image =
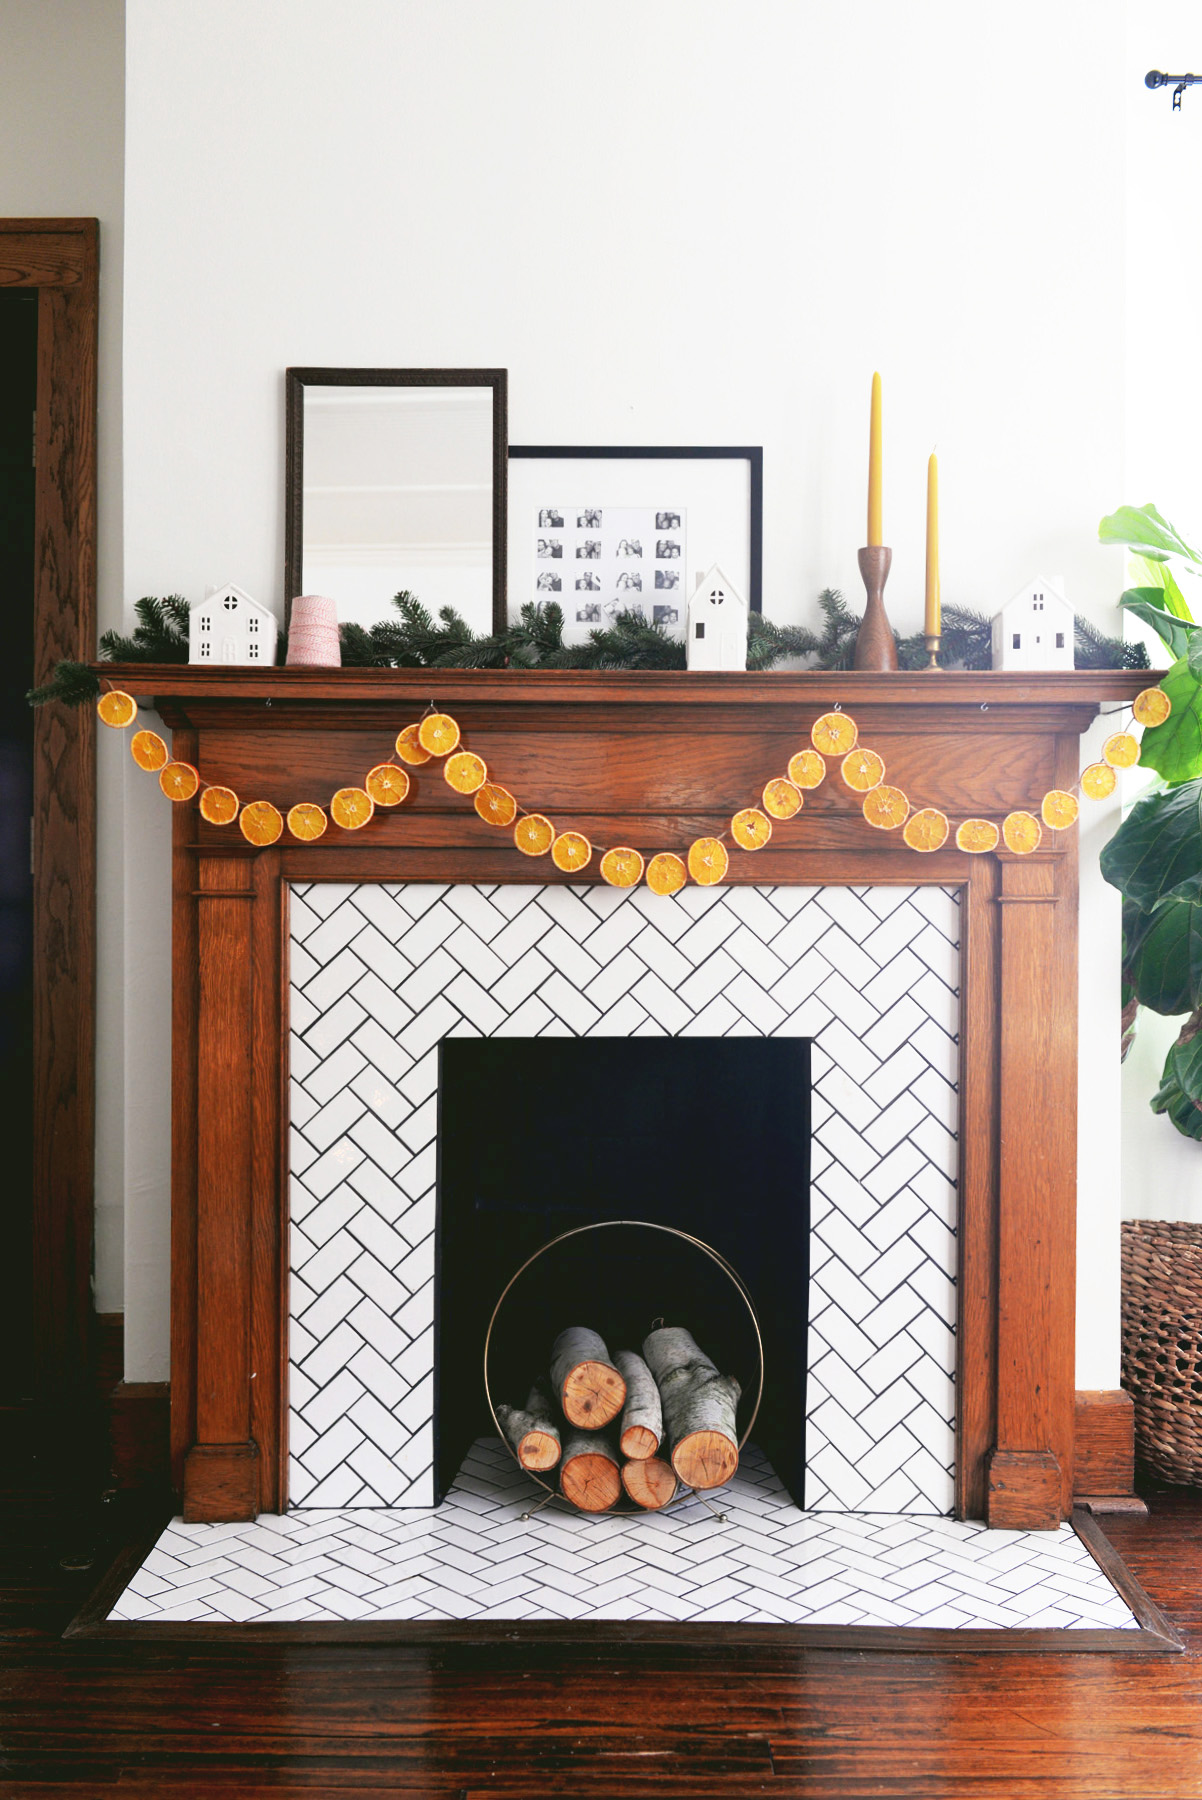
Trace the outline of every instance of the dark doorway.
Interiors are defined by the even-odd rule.
[[[443,1041],[440,1061],[435,1433],[439,1499],[450,1485],[473,1438],[493,1428],[485,1403],[482,1372],[485,1331],[494,1306],[508,1280],[537,1249],[574,1227],[603,1220],[642,1220],[687,1232],[720,1252],[747,1285],[764,1338],[765,1394],[755,1434],[800,1506],[803,1502],[804,1437],[809,1235],[810,1043],[804,1039],[456,1039]],[[648,1257],[645,1244],[609,1231],[590,1235],[555,1253],[555,1276],[506,1309],[507,1329],[495,1352],[499,1374],[514,1390],[495,1397],[520,1403],[531,1378],[544,1373],[550,1343],[567,1324],[581,1324],[616,1333],[608,1348],[638,1347],[656,1315],[689,1328],[703,1348],[750,1390],[754,1349],[745,1309],[721,1272],[667,1240]]]
[[[0,1083],[7,1119],[3,1197],[0,1201],[0,1353],[5,1401],[27,1399],[32,1392],[33,1056],[31,819],[33,810],[33,715],[24,698],[34,680],[35,572],[35,420],[37,385],[38,291],[0,288],[0,593],[3,597],[4,656],[0,664]]]

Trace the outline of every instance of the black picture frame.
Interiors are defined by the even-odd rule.
[[[751,611],[762,612],[763,500],[763,448],[753,446],[575,446],[509,445],[509,459],[648,460],[679,460],[694,459],[745,461],[749,464],[749,581],[748,604]]]
[[[507,401],[508,370],[502,369],[407,369],[290,367],[285,370],[286,418],[284,625],[289,625],[292,600],[301,590],[303,552],[304,394],[308,386],[365,386],[490,387],[493,394],[492,522],[493,540],[492,592],[492,630],[501,631],[506,628],[508,420]]]

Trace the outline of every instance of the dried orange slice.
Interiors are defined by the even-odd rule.
[[[281,814],[272,803],[265,801],[255,801],[244,806],[239,817],[239,826],[245,838],[253,845],[263,847],[275,842],[282,834],[284,822]]]
[[[972,854],[982,854],[995,850],[1000,840],[1000,831],[996,824],[980,818],[971,818],[962,822],[957,830],[955,840],[957,847],[962,851]]]
[[[672,853],[659,853],[651,858],[647,866],[646,877],[647,886],[657,895],[672,896],[685,886],[687,879],[687,870],[684,862],[679,856]]]
[[[550,850],[556,835],[555,829],[550,820],[539,814],[528,814],[518,821],[514,831],[514,841],[517,848],[525,854],[532,856],[540,856]]]
[[[602,857],[599,866],[603,880],[610,885],[620,888],[632,888],[641,880],[644,868],[644,859],[638,851],[628,846],[622,846],[609,849]]]
[[[904,825],[910,811],[910,804],[904,792],[897,787],[881,784],[869,790],[865,795],[862,805],[863,816],[868,823],[877,829],[892,830]]]
[[[137,704],[132,696],[122,690],[112,690],[102,695],[98,701],[96,710],[101,721],[107,725],[116,728],[126,728],[133,722],[138,710]]]
[[[751,807],[740,810],[731,819],[731,830],[736,843],[745,851],[754,851],[765,846],[771,838],[772,832],[771,820],[757,808]]]
[[[1169,717],[1172,710],[1172,702],[1168,694],[1158,687],[1153,687],[1140,691],[1133,704],[1133,711],[1136,721],[1147,727],[1154,727],[1160,725]]]
[[[459,724],[449,715],[435,712],[429,715],[420,722],[417,735],[420,746],[434,756],[444,756],[455,750],[460,740]]]
[[[725,847],[719,839],[707,837],[696,840],[689,849],[687,859],[688,872],[699,885],[713,885],[725,878],[729,865],[729,857]]]
[[[215,785],[206,788],[200,797],[199,810],[202,817],[209,823],[222,827],[232,822],[238,815],[240,804],[237,794],[228,787]]]
[[[374,802],[364,789],[352,786],[340,789],[333,795],[330,804],[330,815],[334,823],[347,830],[357,830],[363,828],[371,819],[374,813]]]
[[[1050,829],[1058,831],[1071,827],[1077,820],[1079,813],[1079,805],[1073,794],[1063,790],[1051,790],[1044,796],[1041,807],[1041,814],[1043,821]]]
[[[375,805],[383,807],[397,806],[404,801],[410,791],[410,779],[406,771],[391,763],[383,763],[373,767],[365,777],[364,788]]]
[[[419,740],[419,725],[413,724],[404,728],[398,735],[395,742],[396,753],[402,761],[412,766],[421,765],[431,760],[431,752],[423,747]]]
[[[468,751],[459,751],[448,758],[444,768],[444,779],[456,791],[465,794],[473,794],[484,785],[487,779],[487,768],[480,756]]]
[[[826,762],[815,750],[807,749],[794,754],[788,765],[788,778],[799,788],[808,790],[818,787],[826,776]]]
[[[903,838],[907,845],[916,851],[929,852],[939,850],[946,841],[950,828],[948,818],[935,808],[926,808],[910,815],[903,830]]]
[[[162,768],[170,758],[165,741],[155,732],[148,730],[140,730],[132,735],[130,742],[131,755],[139,767],[148,772],[156,772]]]
[[[475,810],[486,823],[500,827],[505,827],[512,824],[517,815],[517,804],[513,794],[497,784],[487,783],[476,791],[474,799]]]
[[[1101,800],[1113,793],[1117,782],[1116,771],[1108,764],[1103,762],[1088,765],[1081,774],[1081,786],[1084,793],[1092,799]]]
[[[841,770],[844,782],[855,791],[866,792],[882,783],[885,772],[885,766],[882,758],[874,751],[858,746],[843,759]]]
[[[1006,847],[1014,854],[1029,854],[1039,846],[1042,836],[1042,830],[1039,822],[1031,813],[1020,810],[1009,814],[1003,823],[1002,834]]]
[[[552,861],[556,867],[565,872],[575,872],[587,865],[592,855],[592,844],[583,834],[569,830],[555,838],[551,849]]]
[[[287,817],[287,824],[291,835],[301,841],[313,841],[319,838],[325,833],[328,823],[327,815],[322,808],[313,803],[298,803],[289,810]]]
[[[1131,734],[1119,732],[1109,737],[1103,745],[1102,754],[1104,760],[1113,767],[1125,768],[1134,766],[1138,762],[1140,751],[1138,742]]]
[[[763,789],[762,800],[765,811],[776,819],[790,819],[802,808],[804,801],[803,793],[794,782],[783,777],[770,780]]]
[[[814,748],[822,755],[845,755],[855,747],[858,739],[858,729],[854,720],[847,714],[840,712],[831,712],[818,717],[811,730],[811,740]]]
[[[183,802],[191,799],[196,793],[200,784],[198,772],[191,764],[181,761],[169,761],[160,771],[159,784],[164,794],[174,802]]]

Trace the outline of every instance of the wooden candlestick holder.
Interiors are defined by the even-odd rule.
[[[858,670],[877,672],[896,672],[899,666],[896,643],[884,609],[883,592],[891,565],[892,551],[887,546],[863,546],[858,552],[858,561],[867,596],[867,605],[856,642],[853,666]]]

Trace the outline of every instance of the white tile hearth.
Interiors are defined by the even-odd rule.
[[[673,900],[603,887],[316,883],[290,889],[291,1107],[290,1505],[304,1507],[429,1506],[433,1499],[432,1343],[437,1042],[447,1035],[797,1035],[814,1039],[809,1390],[806,1425],[808,1509],[947,1515],[953,1502],[959,978],[959,896],[941,888],[688,888]]]
[[[1131,1613],[1069,1525],[1054,1533],[987,1530],[983,1525],[910,1515],[802,1513],[794,1506],[770,1466],[751,1446],[732,1485],[710,1496],[727,1516],[722,1524],[693,1499],[664,1514],[594,1518],[550,1508],[523,1522],[520,1514],[541,1495],[495,1439],[477,1442],[440,1509],[302,1510],[248,1524],[170,1524],[109,1615],[111,1621],[614,1620],[813,1624],[968,1629],[1083,1628],[1139,1629]]]

